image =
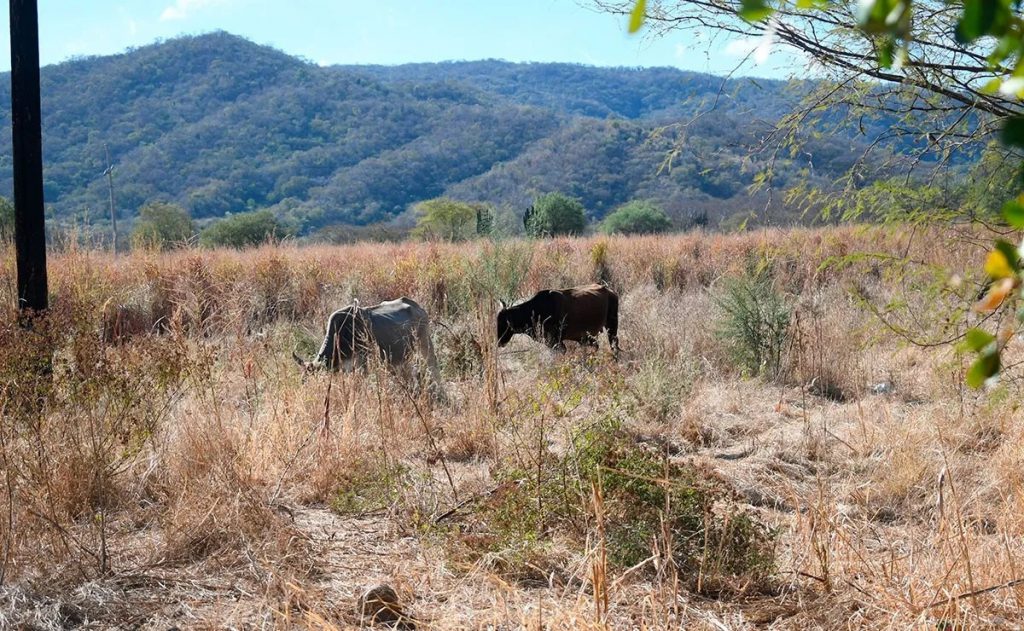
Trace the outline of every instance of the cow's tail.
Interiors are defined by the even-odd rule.
[[[618,334],[618,322],[619,298],[617,294],[610,291],[608,299],[608,307],[606,315],[606,321],[605,325],[607,330],[609,344],[614,351],[619,351]]]

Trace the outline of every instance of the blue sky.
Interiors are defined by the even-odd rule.
[[[321,64],[385,64],[494,58],[516,61],[562,61],[604,66],[671,66],[720,74],[729,72],[757,43],[721,38],[698,44],[691,35],[675,34],[652,40],[625,34],[625,18],[594,12],[571,0],[247,0],[40,0],[40,53],[43,64],[56,63],[74,56],[110,54],[179,35],[224,30]],[[777,77],[785,75],[786,57],[773,53],[762,65],[749,60],[738,74]],[[7,10],[0,9],[0,70],[9,70],[9,27]]]

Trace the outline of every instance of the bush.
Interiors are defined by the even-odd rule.
[[[12,241],[14,237],[15,211],[13,203],[5,197],[0,196],[0,243]]]
[[[789,334],[791,308],[784,298],[773,286],[769,274],[761,272],[747,277],[727,280],[723,292],[714,300],[725,314],[715,335],[724,343],[732,358],[746,374],[766,376],[771,379],[778,379],[782,366],[782,360]]]
[[[602,232],[609,234],[654,234],[669,231],[672,227],[672,222],[666,214],[660,207],[649,201],[635,200],[620,207],[605,218],[601,225]]]
[[[201,233],[200,238],[203,244],[212,247],[229,247],[240,248],[259,245],[270,240],[281,238],[287,235],[287,231],[270,210],[262,210],[231,215],[212,224]]]
[[[505,566],[500,569],[514,577],[530,571],[515,559],[524,557],[535,564],[543,548],[555,541],[583,543],[596,537],[594,510],[600,510],[609,564],[620,569],[632,567],[651,556],[652,549],[671,550],[671,557],[685,576],[691,576],[705,589],[718,589],[735,577],[756,582],[768,576],[775,565],[772,536],[768,529],[738,508],[734,493],[721,479],[692,465],[666,461],[663,455],[622,429],[616,417],[604,417],[573,437],[571,450],[562,458],[544,458],[542,471],[510,468],[498,472],[499,490],[489,502],[479,508],[473,520],[482,533],[467,532],[462,539],[473,553],[503,558]],[[601,489],[600,507],[592,494],[595,485]]]
[[[195,226],[186,210],[176,205],[163,202],[151,202],[140,209],[132,235],[132,242],[134,246],[155,248],[165,250],[185,245],[195,234]]]
[[[548,237],[562,235],[574,235],[583,233],[586,223],[586,219],[583,204],[578,200],[557,192],[543,195],[537,198],[524,217],[524,226],[528,235],[534,237]]]

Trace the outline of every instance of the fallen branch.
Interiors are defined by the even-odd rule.
[[[946,598],[941,600],[935,601],[926,606],[922,609],[928,609],[966,598],[970,598],[987,593],[1024,584],[1024,579],[1014,579],[1007,582],[983,588],[970,591]]]

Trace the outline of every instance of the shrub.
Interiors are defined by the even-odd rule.
[[[524,568],[512,562],[517,558],[537,559],[539,549],[556,540],[573,541],[580,545],[595,536],[592,510],[596,509],[592,492],[595,485],[601,489],[601,509],[609,563],[621,569],[632,567],[650,556],[653,549],[671,549],[671,557],[680,569],[707,589],[720,587],[731,578],[761,580],[771,572],[775,562],[772,536],[764,526],[738,509],[733,492],[717,477],[691,465],[668,461],[655,449],[641,443],[622,429],[616,418],[607,416],[574,436],[571,450],[562,458],[544,458],[541,470],[506,469],[497,473],[500,485],[490,501],[478,508],[475,521],[484,533],[470,533],[462,539],[477,552],[504,556],[505,571],[514,575],[524,573]]]
[[[609,234],[654,234],[669,231],[672,226],[672,222],[663,210],[653,202],[640,200],[634,200],[620,207],[605,218],[601,225],[602,232]]]
[[[13,203],[5,197],[0,196],[0,243],[7,242],[13,240],[14,235],[15,211]]]
[[[783,296],[774,288],[769,274],[759,272],[746,277],[727,280],[723,292],[714,299],[723,312],[723,318],[716,332],[717,337],[724,343],[732,358],[747,374],[764,376],[775,380],[780,374],[783,355],[789,335],[790,307]]]
[[[195,234],[195,226],[186,210],[176,205],[163,202],[151,202],[140,209],[132,235],[132,244],[137,247],[149,247],[164,250],[170,249],[186,244]]]
[[[542,195],[536,199],[524,217],[524,226],[528,235],[534,237],[545,237],[581,234],[584,230],[586,223],[585,213],[582,203],[577,199],[556,192]]]
[[[259,245],[267,241],[287,236],[287,231],[270,210],[262,210],[231,215],[212,224],[201,233],[200,237],[203,244],[212,247],[229,247],[240,248]]]

